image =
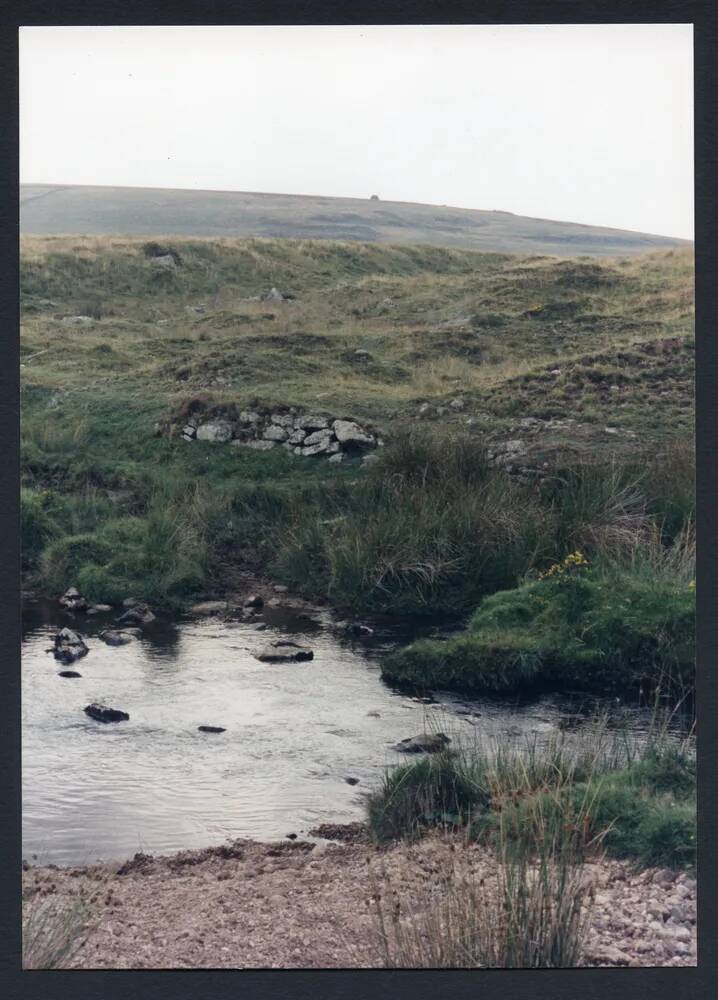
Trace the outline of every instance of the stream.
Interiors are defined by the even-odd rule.
[[[437,691],[429,704],[385,686],[380,677],[380,655],[417,634],[402,623],[373,620],[374,635],[369,638],[346,638],[331,611],[268,607],[250,619],[215,617],[156,621],[128,646],[108,647],[96,635],[113,624],[118,615],[73,616],[52,602],[28,602],[23,614],[22,719],[23,857],[34,862],[72,865],[125,858],[139,851],[162,854],[214,845],[233,838],[278,839],[293,833],[302,838],[319,823],[362,820],[366,792],[376,787],[386,766],[412,759],[392,749],[396,741],[427,731],[444,730],[455,743],[489,740],[520,744],[528,739],[542,741],[568,726],[580,740],[582,720],[597,705],[553,694],[528,703],[468,698]],[[55,631],[65,624],[85,635],[90,652],[70,667],[83,676],[72,679],[57,676],[62,667],[49,652]],[[260,663],[251,653],[276,637],[311,645],[315,658],[307,663]],[[106,725],[87,718],[82,708],[95,701],[129,712],[129,721]],[[630,711],[630,731],[638,739],[650,724],[650,712]],[[225,726],[224,733],[199,733],[199,725]],[[627,710],[611,705],[618,719],[625,720]]]

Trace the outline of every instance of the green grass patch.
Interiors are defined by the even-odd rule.
[[[465,635],[443,642],[421,640],[384,658],[382,674],[391,683],[408,683],[427,688],[450,688],[506,694],[539,687],[637,695],[659,688],[684,693],[694,687],[695,597],[690,586],[623,573],[604,574],[569,570],[487,597],[471,618]]]

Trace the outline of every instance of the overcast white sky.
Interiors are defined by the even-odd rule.
[[[20,31],[21,180],[25,182],[195,188],[381,198],[485,209],[693,238],[692,26],[686,25],[545,25],[541,26],[265,27],[29,27]]]

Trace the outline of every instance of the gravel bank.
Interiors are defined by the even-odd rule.
[[[160,858],[139,855],[122,865],[99,865],[79,868],[29,867],[23,873],[23,893],[55,897],[61,905],[78,894],[88,901],[92,911],[91,928],[71,963],[74,968],[339,968],[380,966],[369,908],[373,881],[387,878],[392,888],[409,896],[439,883],[441,871],[458,856],[478,877],[489,876],[496,864],[489,850],[431,837],[415,845],[400,844],[378,851],[356,827],[342,843],[285,842],[270,844],[239,840],[225,846]],[[602,861],[586,866],[586,893],[595,899],[582,964],[606,966],[686,966],[696,964],[696,886],[693,878],[665,870],[636,872],[622,862]]]

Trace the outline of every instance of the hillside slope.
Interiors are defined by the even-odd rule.
[[[673,246],[691,245],[686,241],[628,231],[519,216],[500,211],[480,211],[453,207],[359,199],[255,193],[136,188],[45,185],[21,185],[20,233],[41,235],[64,234],[100,235],[311,238],[399,244],[421,244],[508,253],[606,256],[632,254]]]
[[[225,593],[239,572],[269,571],[282,583],[355,606],[414,612],[473,610],[482,594],[513,583],[533,563],[542,567],[579,545],[566,527],[598,494],[591,478],[570,516],[556,500],[532,489],[533,473],[584,460],[633,463],[641,483],[650,457],[678,454],[651,494],[651,502],[686,483],[685,498],[660,507],[675,525],[691,505],[693,405],[693,256],[684,249],[599,261],[485,254],[453,249],[292,240],[171,240],[163,249],[137,238],[24,237],[21,244],[22,482],[26,572],[46,590],[59,593],[72,583],[97,600],[115,601],[137,592],[160,602],[189,594]],[[275,418],[355,419],[387,444],[366,467],[358,456],[337,464],[280,446],[284,432],[245,448],[239,426],[250,412]],[[185,424],[229,423],[233,438],[184,440]],[[633,471],[608,512],[635,523]],[[472,476],[485,468],[484,447],[498,467],[477,492]],[[405,432],[420,428],[435,444],[407,445]],[[433,481],[412,486],[415,468],[435,470]],[[615,483],[613,472],[599,475],[598,485]]]

